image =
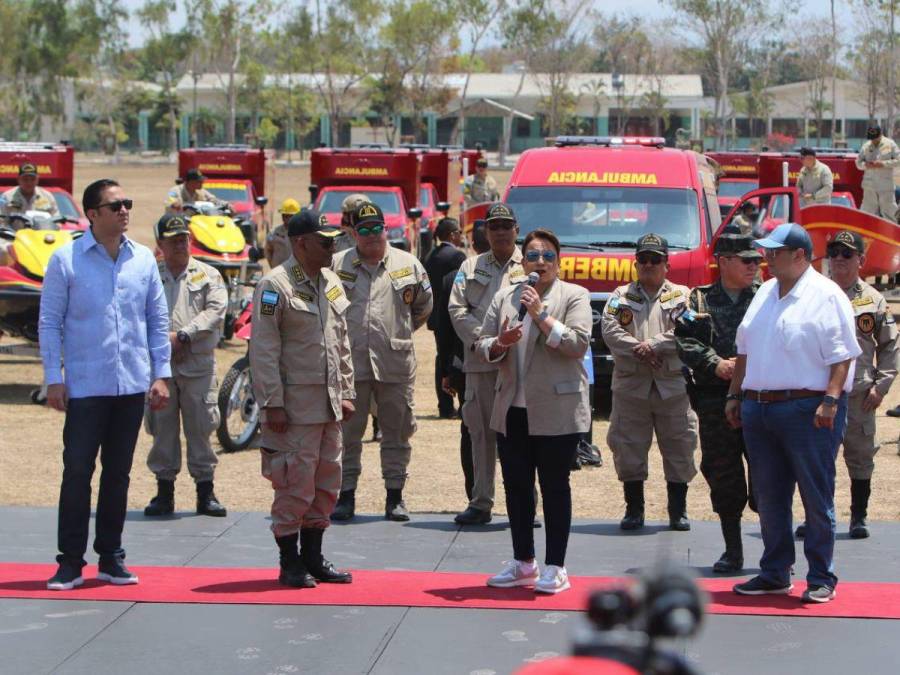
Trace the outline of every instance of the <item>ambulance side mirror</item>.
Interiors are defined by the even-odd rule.
[[[440,201],[442,202],[437,202],[436,206],[436,210],[446,215],[449,211],[451,207],[451,203],[444,201]]]
[[[414,207],[407,210],[407,214],[409,218],[414,219],[419,219],[422,215],[422,208]]]
[[[257,196],[254,201],[256,205],[261,206],[265,206],[268,202],[268,198],[265,196]]]

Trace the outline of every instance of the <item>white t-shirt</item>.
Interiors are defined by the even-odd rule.
[[[779,298],[779,285],[777,279],[770,279],[760,287],[739,326],[736,337],[737,352],[748,357],[742,388],[756,391],[809,389],[825,391],[829,378],[830,366],[853,358],[844,388],[847,393],[852,389],[856,358],[862,353],[857,340],[853,311],[846,294],[839,286],[810,267],[783,298]]]

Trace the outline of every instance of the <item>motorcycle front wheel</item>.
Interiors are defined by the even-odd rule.
[[[244,356],[233,364],[227,373],[219,389],[218,400],[220,415],[220,423],[216,433],[224,452],[236,452],[250,447],[259,432],[260,426],[260,411],[253,395],[249,361],[249,356]]]

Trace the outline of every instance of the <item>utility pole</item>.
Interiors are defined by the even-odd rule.
[[[836,81],[837,55],[838,47],[835,8],[835,0],[830,0],[832,31],[832,78],[831,127],[831,145],[833,149],[835,145],[836,125]],[[842,133],[846,130],[841,129]]]
[[[887,97],[887,120],[888,130],[887,135],[890,139],[894,137],[894,108],[896,92],[895,77],[895,26],[896,0],[890,0],[890,28],[889,41]]]

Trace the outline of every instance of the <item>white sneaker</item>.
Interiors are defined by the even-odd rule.
[[[505,588],[534,585],[538,581],[539,575],[539,569],[537,564],[534,560],[527,562],[514,560],[504,562],[505,567],[500,573],[491,577],[487,581],[487,585],[492,587]]]
[[[564,591],[570,588],[567,572],[565,568],[553,565],[548,565],[544,570],[539,579],[535,585],[535,592],[554,594]]]

